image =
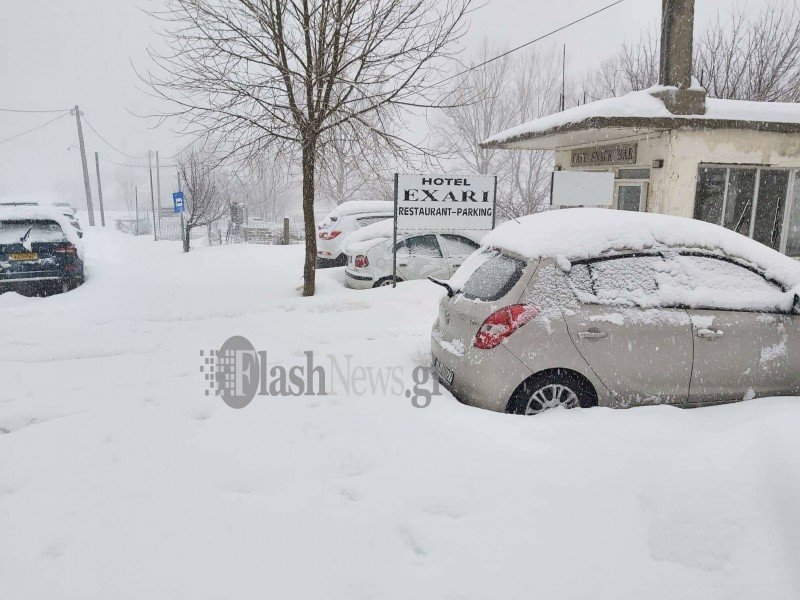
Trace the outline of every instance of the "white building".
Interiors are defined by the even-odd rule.
[[[706,98],[703,114],[674,114],[667,109],[663,96],[672,92],[671,88],[659,87],[584,105],[538,119],[495,135],[484,142],[483,146],[521,150],[555,150],[555,170],[606,171],[614,174],[613,194],[609,201],[610,208],[646,211],[692,217],[723,225],[790,255],[800,257],[800,104],[748,102]]]
[[[694,0],[663,0],[659,86],[620,97],[594,102],[526,123],[488,138],[481,146],[521,151],[555,150],[555,170],[602,171],[613,173],[613,188],[610,177],[593,177],[610,183],[604,201],[610,208],[646,211],[697,218],[722,225],[795,257],[800,257],[800,104],[752,102],[707,98],[706,92],[691,78],[692,62]],[[581,205],[580,198],[569,198],[568,204]]]

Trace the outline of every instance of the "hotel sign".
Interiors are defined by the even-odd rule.
[[[627,144],[620,144],[576,149],[572,151],[571,158],[571,167],[587,167],[621,165],[629,165],[636,164],[638,143],[629,143]]]

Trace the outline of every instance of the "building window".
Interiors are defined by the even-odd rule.
[[[800,170],[795,172],[792,199],[789,215],[787,233],[786,252],[789,256],[800,257]]]
[[[774,249],[783,251],[792,256],[800,256],[800,202],[798,186],[793,184],[800,176],[800,172],[762,167],[713,166],[699,167],[694,214],[695,218],[720,225],[756,240]],[[788,219],[788,228],[784,226]]]

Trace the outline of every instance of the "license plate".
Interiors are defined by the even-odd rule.
[[[453,371],[441,364],[441,362],[436,358],[434,358],[434,369],[439,376],[448,384],[452,384],[453,379],[454,375]]]
[[[9,259],[16,261],[30,261],[38,259],[38,253],[13,253],[9,254]]]

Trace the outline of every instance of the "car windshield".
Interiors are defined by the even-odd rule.
[[[465,267],[474,269],[460,290],[466,298],[484,301],[493,301],[501,298],[510,291],[519,280],[526,266],[526,262],[494,250],[487,250],[479,255],[478,260],[483,259],[475,269],[474,264],[470,267],[465,263]]]
[[[65,240],[65,236],[59,224],[54,221],[10,220],[6,221],[0,221],[0,243],[7,244],[20,243],[23,238],[28,242],[57,242]]]

